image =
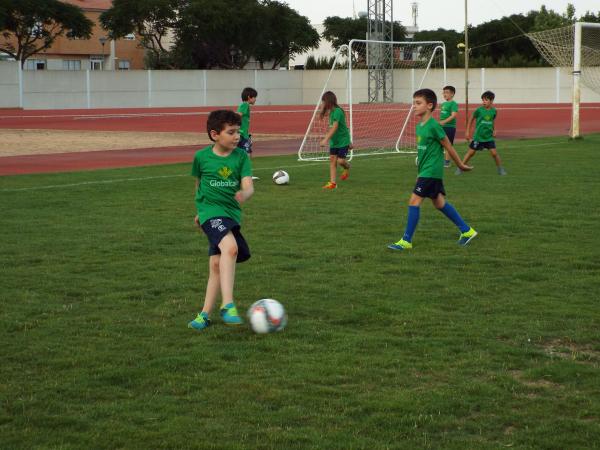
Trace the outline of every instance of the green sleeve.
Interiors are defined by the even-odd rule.
[[[195,157],[193,162],[192,167],[191,175],[195,177],[200,178],[201,171],[200,166],[200,164],[197,157]]]
[[[436,121],[434,127],[432,128],[432,132],[437,140],[444,140],[442,139],[447,136],[442,126]]]
[[[452,112],[457,112],[459,111],[458,104],[459,103],[453,102],[451,109]]]
[[[237,112],[239,112],[243,114],[245,114],[248,112],[249,108],[249,104],[245,102],[242,102],[238,107]]]
[[[248,155],[244,150],[242,153],[241,178],[252,176],[252,164],[250,159]]]

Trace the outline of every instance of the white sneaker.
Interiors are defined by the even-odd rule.
[[[252,176],[252,180],[258,180],[261,178],[254,176]]]

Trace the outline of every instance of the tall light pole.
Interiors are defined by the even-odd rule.
[[[464,51],[465,57],[465,124],[469,123],[468,122],[469,116],[469,98],[468,94],[469,84],[469,73],[468,75],[469,67],[469,54],[468,31],[468,0],[464,0],[464,9],[465,23],[464,27],[465,41],[465,47]]]

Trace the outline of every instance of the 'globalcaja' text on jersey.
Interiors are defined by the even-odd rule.
[[[241,181],[243,177],[252,176],[252,168],[250,159],[244,150],[236,148],[227,156],[216,155],[213,151],[213,144],[196,152],[192,167],[192,176],[199,178],[199,185],[195,197],[195,201],[200,223],[214,217],[228,217],[241,224],[241,208],[235,197],[235,193],[241,189]]]

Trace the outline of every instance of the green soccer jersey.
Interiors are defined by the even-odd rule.
[[[441,106],[440,115],[440,120],[444,120],[450,117],[453,112],[458,112],[458,103],[453,100],[444,102]],[[443,127],[447,127],[456,128],[456,117],[443,125]]]
[[[330,148],[342,148],[350,145],[350,134],[346,122],[344,111],[340,107],[336,107],[330,112],[329,119],[329,125],[332,126],[334,122],[338,122],[338,127],[336,131],[330,140]]]
[[[486,109],[485,107],[481,106],[474,111],[473,116],[476,120],[476,126],[473,141],[482,142],[488,142],[493,140],[494,121],[497,116],[497,110],[493,107]]]
[[[418,155],[418,177],[422,177],[443,179],[444,167],[444,152],[441,144],[441,140],[446,137],[445,132],[440,124],[431,116],[425,123],[417,122],[416,129],[416,135]]]
[[[241,120],[240,135],[245,139],[249,139],[250,119],[250,104],[246,102],[242,102],[238,107],[237,112],[241,114]]]
[[[241,208],[235,197],[235,193],[241,189],[241,181],[243,177],[252,176],[252,169],[251,162],[246,152],[238,148],[234,149],[231,154],[224,156],[216,155],[213,151],[213,144],[195,153],[192,169],[192,176],[199,178],[199,185],[195,198],[200,224],[213,217],[228,217],[241,224]]]

